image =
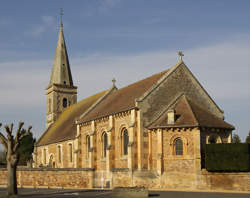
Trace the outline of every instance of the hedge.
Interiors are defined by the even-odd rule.
[[[206,169],[209,171],[250,171],[250,144],[240,143],[236,143],[238,144],[206,144],[205,163]]]

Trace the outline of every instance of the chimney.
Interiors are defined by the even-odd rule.
[[[171,109],[167,111],[168,119],[168,124],[174,124],[175,122],[175,110]]]

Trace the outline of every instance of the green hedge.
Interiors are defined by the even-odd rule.
[[[240,143],[236,144],[206,144],[205,165],[207,170],[210,171],[250,171],[250,144]]]

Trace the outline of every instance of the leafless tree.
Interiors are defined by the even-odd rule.
[[[0,131],[0,141],[2,144],[5,150],[6,154],[6,158],[8,175],[8,182],[7,195],[9,196],[13,195],[17,195],[18,191],[17,190],[16,171],[17,165],[19,158],[19,156],[18,149],[20,145],[20,141],[26,136],[30,134],[31,126],[29,126],[25,133],[21,134],[21,130],[24,124],[23,122],[19,122],[19,124],[18,128],[16,132],[16,136],[14,139],[13,132],[13,123],[9,125],[5,125],[5,129],[7,134],[6,138]],[[0,124],[0,128],[2,126],[1,122]]]

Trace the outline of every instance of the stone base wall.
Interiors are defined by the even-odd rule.
[[[46,169],[34,168],[32,169],[24,168],[22,169],[18,169],[17,174],[17,183],[19,187],[33,187],[37,188],[41,187],[48,188],[92,188],[93,184],[93,173],[94,171],[90,169]],[[6,169],[0,169],[0,186],[6,186],[7,184],[7,176],[8,174]]]
[[[144,186],[150,189],[175,190],[204,190],[211,191],[209,190],[226,191],[243,191],[250,192],[250,172],[232,173],[214,173],[203,170],[197,174],[193,173],[181,174],[177,172],[173,173],[169,173],[165,172],[161,175],[153,171],[136,171],[132,172],[127,169],[121,170],[113,170],[104,174],[100,172],[89,169],[26,169],[18,169],[17,174],[18,187],[33,187],[37,188],[41,187],[48,188],[91,188],[110,187],[110,188],[131,186]],[[0,186],[7,186],[7,169],[0,169]]]

